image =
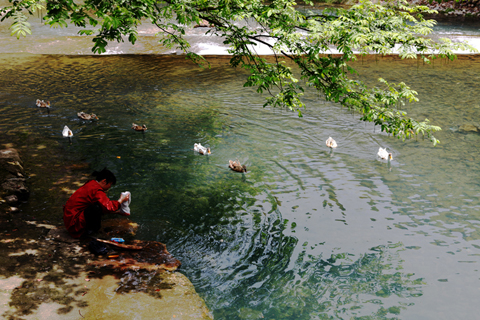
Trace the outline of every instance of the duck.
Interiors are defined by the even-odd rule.
[[[144,123],[143,126],[138,125],[134,123],[132,123],[132,129],[134,129],[136,131],[146,131],[147,129],[146,125]]]
[[[50,101],[46,101],[38,99],[36,101],[36,106],[42,108],[50,108],[51,104],[50,106]]]
[[[247,169],[245,165],[241,165],[238,159],[234,161],[230,160],[229,161],[229,168],[234,171],[244,173],[242,172],[247,172]]]
[[[211,154],[211,152],[210,148],[207,148],[203,146],[199,143],[195,143],[194,146],[194,151],[199,153],[203,155]]]
[[[83,112],[79,112],[78,114],[77,112],[77,116],[82,119],[85,120],[98,120],[98,118],[95,114],[91,113],[93,114],[88,114]]]
[[[326,141],[326,146],[330,148],[336,148],[337,146],[337,144],[335,140],[331,137],[329,137]]]
[[[68,127],[68,126],[65,125],[62,133],[63,137],[73,137],[73,133],[72,132]]]
[[[385,149],[387,148],[382,148],[380,147],[377,154],[381,159],[388,160],[393,160],[392,153],[390,153]]]

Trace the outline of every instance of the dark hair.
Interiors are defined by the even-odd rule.
[[[97,181],[101,181],[106,178],[106,182],[109,183],[111,182],[113,186],[114,185],[116,184],[116,178],[114,174],[109,170],[105,167],[103,170],[99,171],[95,171],[92,173],[92,177],[93,175]]]

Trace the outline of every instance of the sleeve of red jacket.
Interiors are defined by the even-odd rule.
[[[95,194],[96,203],[97,202],[101,205],[104,212],[114,212],[118,210],[120,206],[120,203],[116,200],[110,200],[107,196],[102,190],[98,190]]]

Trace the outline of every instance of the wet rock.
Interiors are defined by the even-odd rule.
[[[460,126],[459,129],[462,132],[479,132],[479,127],[476,126],[471,124],[464,124]]]
[[[13,195],[17,196],[17,202],[26,200],[29,196],[30,192],[26,184],[26,174],[24,170],[22,161],[19,156],[18,152],[12,148],[0,150],[0,173],[1,193],[8,196]]]
[[[149,271],[160,270],[174,271],[181,266],[181,262],[173,257],[168,251],[164,243],[153,241],[144,241],[136,240],[130,243],[143,248],[140,250],[127,250],[114,254],[115,258],[109,259],[101,259],[89,262],[89,265],[101,267],[106,267],[117,270],[145,270]]]
[[[19,200],[23,201],[28,199],[30,193],[28,187],[27,188],[25,179],[19,178],[14,178],[6,180],[1,184],[3,191],[3,192],[9,195],[15,195],[17,196]]]
[[[12,205],[14,205],[18,203],[19,201],[18,197],[15,195],[9,195],[11,196],[7,196],[3,199],[5,200],[7,204]]]
[[[25,177],[26,175],[24,170],[23,165],[18,153],[15,149],[9,148],[7,149],[0,150],[0,181],[4,182],[3,181],[10,177],[16,178],[19,177]]]

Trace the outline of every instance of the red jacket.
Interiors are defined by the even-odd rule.
[[[98,182],[94,180],[90,180],[81,187],[69,198],[64,206],[64,213],[63,217],[65,226],[70,235],[75,238],[79,238],[83,233],[85,231],[86,223],[84,215],[84,210],[91,205],[98,202],[101,206],[104,212],[114,212],[118,210],[120,206],[119,202],[115,200],[110,200]]]

